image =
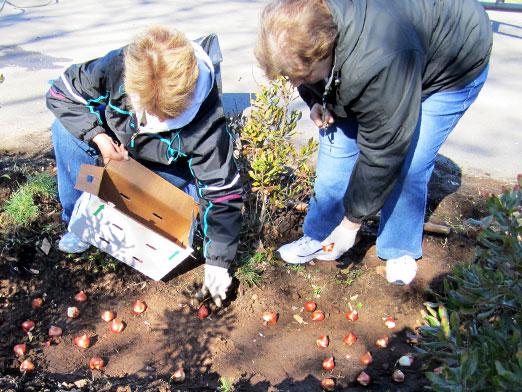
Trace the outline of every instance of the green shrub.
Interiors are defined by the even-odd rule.
[[[289,106],[295,97],[295,89],[287,79],[280,78],[267,85],[262,85],[252,101],[249,115],[240,115],[230,118],[229,128],[236,136],[236,149],[235,153],[240,171],[245,187],[245,202],[239,254],[240,266],[236,276],[243,283],[250,285],[257,285],[261,283],[262,264],[272,262],[272,249],[277,239],[298,224],[300,214],[295,207],[309,201],[313,189],[314,171],[307,162],[317,149],[317,143],[312,138],[300,150],[292,144],[291,139],[295,134],[296,125],[301,116],[301,111],[290,110]]]
[[[478,238],[479,243],[474,260],[470,263],[457,265],[445,280],[441,293],[435,293],[440,303],[425,303],[429,313],[425,315],[426,326],[421,327],[422,338],[419,352],[434,366],[439,366],[438,371],[426,373],[434,391],[513,391],[522,385],[522,223],[521,213],[522,207],[521,176],[517,186],[511,191],[506,190],[500,196],[487,199],[490,216],[482,220],[482,230]]]
[[[260,240],[265,245],[269,245],[271,235],[263,238],[263,232],[268,229],[277,230],[278,222],[282,221],[289,211],[295,211],[294,207],[302,202],[307,202],[312,193],[314,177],[314,170],[308,165],[308,160],[317,149],[317,143],[311,139],[299,151],[290,140],[294,134],[297,123],[301,116],[301,112],[288,109],[296,93],[293,87],[285,78],[280,78],[267,85],[262,86],[251,103],[251,110],[248,116],[240,116],[232,122],[231,127],[239,136],[237,145],[239,166],[245,182],[246,195],[245,206],[245,217],[243,241],[250,245]]]

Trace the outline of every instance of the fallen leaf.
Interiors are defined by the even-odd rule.
[[[48,239],[46,238],[44,238],[41,243],[41,244],[40,248],[45,255],[48,255],[50,251],[51,247],[51,245]]]
[[[81,388],[85,387],[88,383],[89,381],[86,379],[81,379],[76,381],[75,380],[74,384],[77,388]]]
[[[300,315],[296,314],[294,314],[293,317],[299,324],[308,324],[308,323],[304,321],[304,320]]]

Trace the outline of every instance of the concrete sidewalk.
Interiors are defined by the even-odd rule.
[[[266,81],[254,61],[253,50],[259,14],[266,1],[250,0],[237,1],[123,0],[92,0],[88,1],[62,0],[58,2],[43,0],[19,1],[14,4],[46,5],[38,8],[16,9],[7,4],[0,14],[0,71],[6,79],[0,86],[1,149],[8,150],[35,151],[49,144],[48,129],[53,117],[45,106],[44,95],[48,87],[48,80],[56,78],[67,65],[88,60],[129,42],[137,31],[151,24],[166,24],[179,28],[192,39],[213,31],[219,35],[224,58],[222,66],[223,85],[226,96],[226,108],[232,111],[241,110],[248,102],[248,94],[255,91],[258,84]],[[489,79],[482,93],[440,151],[466,172],[488,173],[497,178],[511,178],[522,171],[522,139],[520,135],[522,92],[522,14],[490,12],[495,32],[494,51]],[[299,126],[299,140],[305,140],[317,132],[308,120],[308,112],[304,104],[297,104],[304,113]]]

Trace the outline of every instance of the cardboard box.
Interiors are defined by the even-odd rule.
[[[194,251],[191,247],[196,215],[198,214],[198,206],[194,199],[133,159],[126,161],[112,161],[104,167],[82,165],[77,180],[75,188],[84,192],[75,205],[68,229],[82,239],[155,280],[160,280]]]

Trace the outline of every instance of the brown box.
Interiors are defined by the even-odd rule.
[[[194,199],[133,159],[125,161],[112,161],[104,167],[82,165],[75,187],[84,192],[76,204],[69,225],[69,230],[87,242],[158,281],[192,253],[192,238],[196,223],[195,219],[198,213],[198,207]]]

